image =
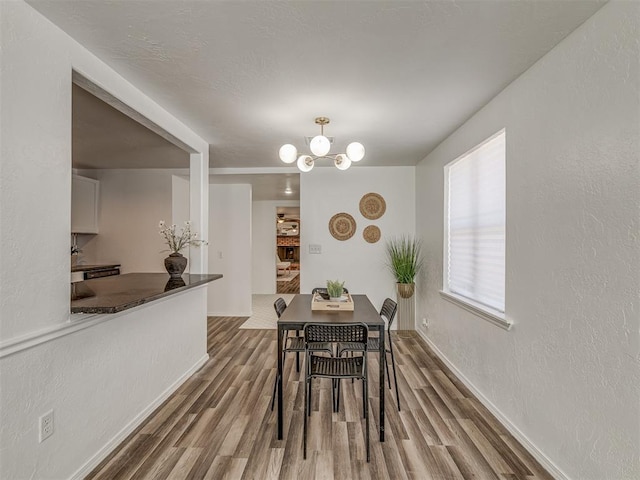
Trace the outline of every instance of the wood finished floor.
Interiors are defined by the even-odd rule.
[[[290,281],[286,282],[282,282],[278,281],[276,282],[277,286],[277,291],[276,293],[280,294],[284,293],[285,294],[296,294],[300,293],[300,274]]]
[[[289,354],[285,364],[285,409],[284,440],[276,440],[276,412],[269,409],[276,368],[275,362],[276,330],[242,330],[238,328],[246,319],[231,317],[211,317],[208,321],[208,345],[211,359],[98,466],[87,478],[92,479],[361,479],[498,479],[502,480],[553,479],[441,363],[418,336],[393,336],[397,362],[402,410],[398,412],[393,394],[387,389],[386,441],[380,444],[377,433],[378,411],[377,354],[370,354],[370,368],[374,373],[370,380],[371,460],[368,464],[365,455],[360,383],[343,382],[340,413],[332,413],[330,384],[325,379],[315,383],[309,425],[308,460],[302,460],[303,378],[296,370],[293,356]]]

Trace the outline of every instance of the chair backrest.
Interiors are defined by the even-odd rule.
[[[387,321],[387,330],[390,330],[392,324],[394,320],[397,309],[397,303],[393,300],[387,297],[383,303],[380,313],[380,316],[385,317]]]
[[[347,323],[345,324],[307,324],[304,329],[305,343],[343,342],[358,343],[363,344],[363,350],[366,351],[368,336],[368,328],[366,324],[362,323]]]
[[[312,294],[319,293],[323,294],[328,294],[328,292],[327,288],[323,287],[317,287],[312,290]],[[348,289],[343,287],[343,292],[345,293],[349,293]]]
[[[274,308],[276,312],[278,318],[280,318],[282,314],[285,310],[287,307],[286,303],[282,297],[279,297],[274,303]]]

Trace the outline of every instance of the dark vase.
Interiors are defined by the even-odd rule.
[[[166,292],[175,289],[183,287],[186,285],[185,281],[180,277],[171,277],[166,283],[164,291]]]
[[[164,263],[165,267],[171,278],[177,278],[181,277],[187,265],[187,258],[179,253],[171,253],[168,257],[164,259]]]

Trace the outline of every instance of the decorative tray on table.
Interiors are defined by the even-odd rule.
[[[325,300],[319,293],[315,293],[312,299],[312,310],[337,311],[354,311],[354,303],[352,298],[350,294],[345,293],[341,296],[340,300]]]

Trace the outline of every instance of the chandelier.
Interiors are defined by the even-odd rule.
[[[348,145],[346,149],[346,153],[329,154],[333,137],[328,137],[324,136],[324,126],[330,123],[329,118],[323,117],[317,117],[314,122],[320,126],[320,134],[307,140],[312,154],[303,154],[298,157],[298,152],[295,146],[291,144],[286,144],[281,147],[279,151],[279,157],[284,163],[291,164],[297,160],[297,167],[303,172],[308,172],[312,170],[314,166],[314,162],[319,159],[328,159],[333,160],[336,167],[341,170],[345,170],[349,168],[353,162],[358,162],[364,157],[365,153],[364,146],[358,142],[353,142]]]

